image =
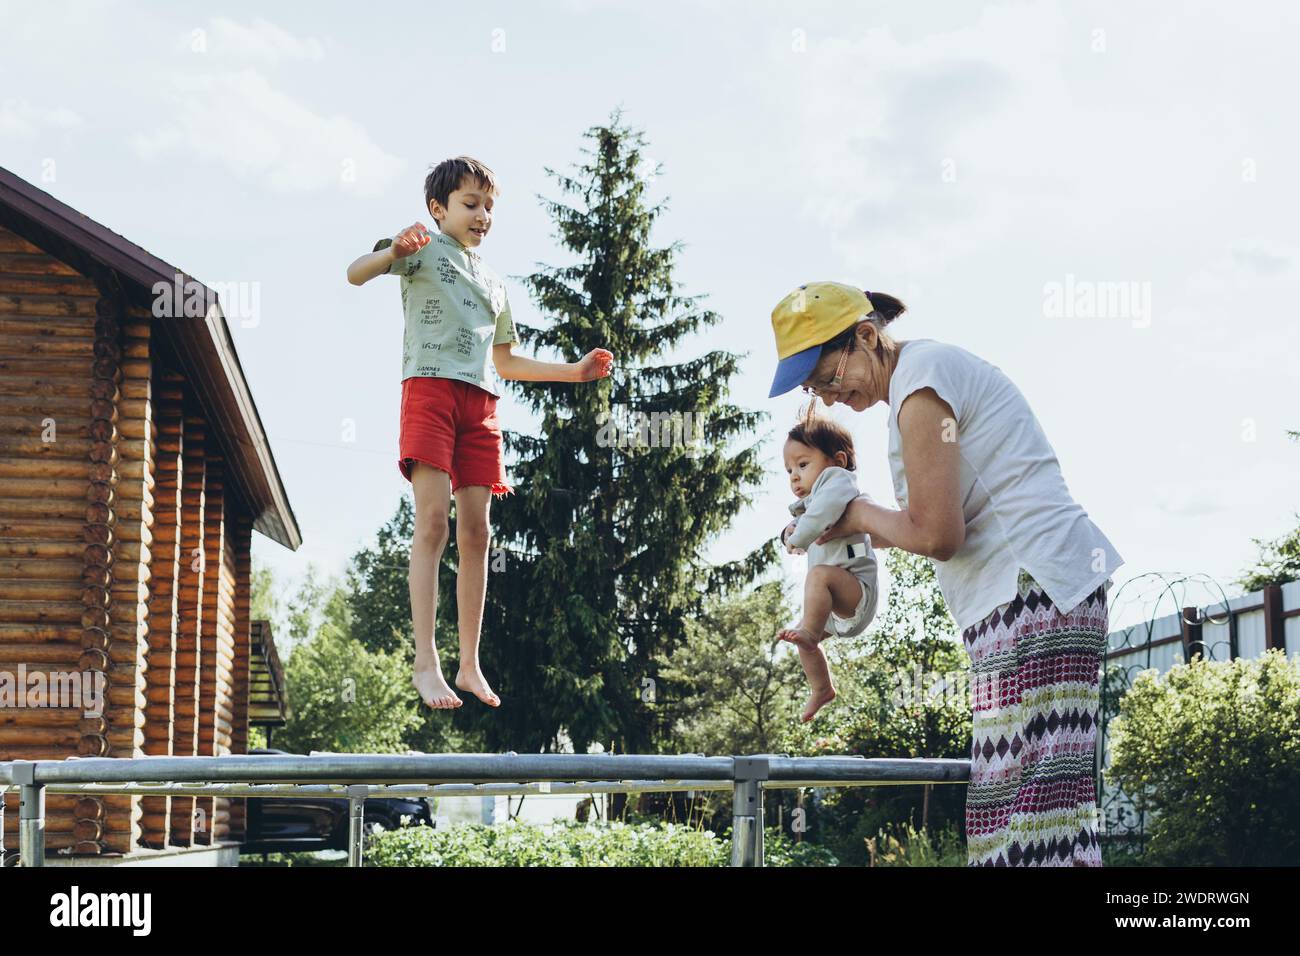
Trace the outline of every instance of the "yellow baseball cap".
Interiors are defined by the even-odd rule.
[[[805,381],[817,363],[822,345],[875,311],[868,293],[846,284],[825,281],[803,284],[783,298],[773,310],[771,316],[779,361],[769,397],[774,397],[791,390]]]

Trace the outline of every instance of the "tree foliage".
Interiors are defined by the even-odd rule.
[[[700,617],[688,623],[686,642],[663,662],[656,701],[672,722],[675,750],[713,754],[772,753],[797,717],[806,688],[802,670],[790,646],[776,639],[777,630],[785,626],[793,613],[780,581],[770,581],[748,593],[722,595],[710,602]]]
[[[597,345],[614,352],[612,376],[590,383],[513,382],[509,385],[540,420],[536,433],[506,432],[516,493],[493,505],[494,542],[504,549],[500,570],[494,561],[488,593],[481,658],[504,703],[498,711],[462,708],[492,749],[550,750],[567,738],[579,753],[596,743],[617,751],[647,751],[655,746],[657,720],[642,691],[658,681],[660,662],[686,641],[687,624],[711,593],[750,581],[776,559],[771,543],[733,562],[713,566],[704,557],[705,548],[750,501],[749,491],[763,476],[754,431],[763,416],[730,403],[729,386],[741,356],[719,350],[669,364],[688,336],[720,320],[695,297],[683,295],[672,273],[680,246],[654,247],[650,230],[665,206],[648,202],[643,135],[625,126],[617,115],[585,134],[591,145],[572,176],[549,170],[567,201],[543,200],[561,243],[577,260],[566,266],[544,266],[524,280],[548,323],[540,327],[518,325],[524,345],[574,361]]]
[[[1260,590],[1269,585],[1279,585],[1300,580],[1300,513],[1296,513],[1297,526],[1289,532],[1274,540],[1251,539],[1259,550],[1255,565],[1245,570],[1235,583],[1247,592]],[[1300,441],[1300,431],[1288,430],[1286,435],[1293,440]]]

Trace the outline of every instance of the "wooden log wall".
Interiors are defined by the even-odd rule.
[[[206,429],[204,420],[187,407],[182,422],[184,449],[181,498],[181,564],[178,578],[179,602],[177,624],[174,720],[172,727],[172,754],[179,756],[196,755],[199,751],[198,689],[202,649],[202,621],[205,580],[204,557],[206,446]],[[195,797],[171,797],[171,843],[182,846],[192,845],[195,833],[195,818],[199,805]],[[207,828],[206,818],[201,821],[202,830]]]
[[[118,354],[113,345],[120,328],[106,315],[95,283],[17,235],[0,228],[0,563],[0,668],[14,677],[39,675],[52,685],[105,674],[109,641],[108,589],[113,582]],[[106,737],[110,715],[85,716],[94,689],[89,680],[78,699],[48,700],[45,706],[0,706],[0,759],[57,759],[97,750]],[[98,845],[106,834],[105,811],[130,807],[130,797],[106,797],[94,802],[52,793],[47,798],[47,846],[51,853]],[[17,820],[17,794],[8,795],[8,820]],[[16,825],[5,832],[6,848],[16,849]]]
[[[152,405],[151,315],[133,308],[122,313],[119,418],[119,453],[116,515],[117,531],[112,592],[108,756],[125,757],[143,755],[146,715],[146,670],[149,648],[149,614],[152,582],[153,512],[155,505],[155,432]],[[140,846],[140,799],[133,797],[129,810],[108,813],[111,834],[104,839],[104,850],[126,854]]]
[[[122,704],[115,700],[110,652],[116,636],[111,593],[114,588],[118,552],[117,541],[118,475],[120,434],[118,428],[121,387],[121,326],[125,305],[109,297],[97,299],[94,335],[89,436],[92,440],[85,526],[86,549],[83,570],[82,653],[78,662],[81,672],[103,682],[106,696],[102,713],[83,715],[78,750],[79,756],[108,757],[110,722],[123,716]],[[74,854],[100,854],[105,848],[105,840],[115,822],[119,826],[124,807],[111,814],[101,798],[92,797],[77,801],[74,811]],[[129,828],[124,842],[130,843]]]
[[[234,674],[236,663],[237,626],[236,597],[237,570],[235,546],[234,497],[226,493],[223,498],[222,529],[220,549],[215,633],[214,699],[211,708],[205,707],[203,713],[210,716],[213,722],[212,755],[218,756],[231,753],[234,741]],[[231,814],[230,798],[218,797],[214,799],[212,835],[213,841],[229,841]]]
[[[218,670],[222,654],[221,641],[227,626],[225,599],[222,577],[222,558],[225,542],[223,458],[209,450],[206,463],[203,539],[204,586],[202,608],[202,658],[199,668],[198,695],[198,735],[197,754],[204,756],[216,756],[219,752],[216,731],[216,710],[218,706]],[[205,826],[194,833],[194,843],[210,844],[214,837],[216,807],[214,798],[196,798]]]
[[[0,669],[14,674],[73,675],[104,687],[103,711],[77,706],[8,706],[0,699],[0,759],[61,759],[69,756],[216,755],[247,750],[251,517],[228,489],[225,464],[186,380],[153,353],[153,317],[21,238],[0,228]],[[47,795],[47,848],[52,852],[96,854],[242,838],[245,826],[244,800]],[[17,820],[17,795],[7,796],[8,821]],[[16,849],[16,826],[8,826],[4,846]],[[196,803],[202,811],[202,827],[194,828]]]
[[[183,378],[157,366],[154,370],[154,406],[157,453],[155,460],[155,497],[152,557],[152,583],[149,616],[149,654],[146,672],[145,740],[143,751],[148,756],[172,756],[172,735],[175,716],[176,666],[181,560],[181,483],[183,454]],[[146,797],[141,800],[141,846],[160,849],[166,846],[170,829],[170,801],[164,797]]]
[[[252,518],[247,513],[236,514],[233,524],[233,552],[235,563],[235,594],[234,669],[232,675],[232,728],[231,752],[241,754],[248,753],[249,720],[250,667],[252,657],[251,634],[251,552]],[[246,838],[247,804],[246,799],[232,799],[230,803],[230,822],[229,839],[240,842]]]

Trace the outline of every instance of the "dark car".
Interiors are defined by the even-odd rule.
[[[349,816],[349,801],[343,797],[285,797],[247,798],[247,835],[241,853],[300,852],[347,848]],[[419,797],[375,797],[366,800],[364,806],[364,831],[400,829],[406,816],[408,826],[434,826],[430,803]],[[253,748],[249,754],[288,754],[279,749]]]

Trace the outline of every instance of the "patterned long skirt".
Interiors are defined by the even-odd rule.
[[[966,816],[969,866],[1101,866],[1095,786],[1096,734],[1099,711],[1099,670],[1107,634],[1107,596],[1104,584],[1067,614],[1061,614],[1031,575],[1021,569],[1017,597],[963,632],[963,641],[972,666],[973,738]]]

